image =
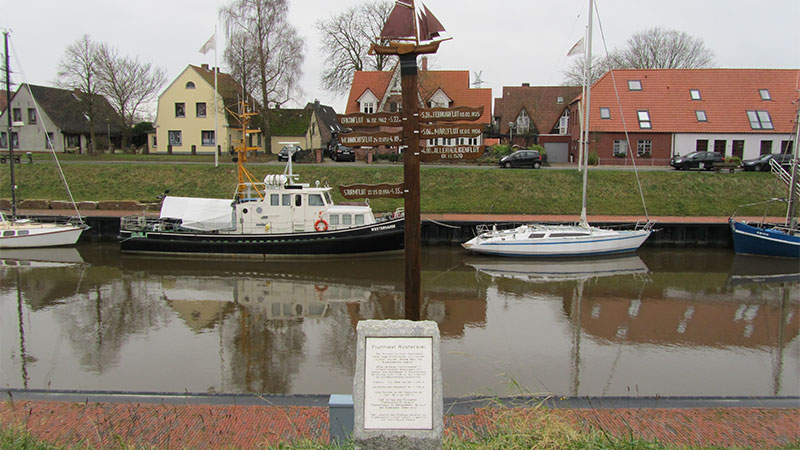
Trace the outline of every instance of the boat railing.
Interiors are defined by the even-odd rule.
[[[141,215],[132,215],[130,216],[124,216],[120,218],[120,229],[126,231],[146,232],[149,231],[174,231],[180,229],[180,221],[172,219],[166,219],[158,217],[152,217]]]
[[[792,179],[791,175],[791,171],[796,169],[791,164],[789,172],[781,166],[781,164],[776,161],[774,157],[769,160],[770,167],[772,172],[777,175],[780,180],[788,187],[791,183]],[[800,181],[796,180],[793,188],[796,195],[800,196]]]

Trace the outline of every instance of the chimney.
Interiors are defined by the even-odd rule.
[[[207,71],[209,70],[209,64],[203,64],[202,63],[201,68]]]
[[[423,56],[421,59],[421,66],[422,64],[421,70],[423,71],[427,71],[428,69],[428,65],[427,56]]]
[[[530,83],[522,83],[522,87],[530,87]]]

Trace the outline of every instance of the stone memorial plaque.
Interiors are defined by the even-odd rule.
[[[432,395],[433,375],[432,360],[433,346],[431,337],[366,337],[366,348],[364,400],[364,429],[406,429],[429,430],[433,428],[433,414]]]

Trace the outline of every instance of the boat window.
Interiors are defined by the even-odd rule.
[[[310,194],[308,198],[308,202],[309,206],[324,206],[324,203],[321,195],[317,194]]]
[[[550,237],[573,237],[588,236],[588,233],[576,233],[566,232],[563,232],[559,233],[551,233]]]
[[[329,192],[325,192],[324,195],[325,195],[325,199],[327,204],[333,204],[333,202],[332,200]]]
[[[543,233],[533,233],[528,236],[529,239],[536,239],[543,238],[545,234]]]
[[[342,225],[351,225],[352,223],[352,216],[348,214],[343,214],[342,217]]]
[[[270,197],[270,205],[273,206],[279,206],[280,203],[279,202],[280,199],[279,194],[271,194]]]
[[[298,194],[299,195],[295,195],[295,206],[297,207],[301,207],[302,205],[302,196]]]
[[[15,232],[12,230],[8,230],[10,231],[4,231],[3,234],[4,237],[10,236],[14,236]]]
[[[282,194],[282,206],[290,206],[291,204],[291,194]]]
[[[329,217],[329,222],[331,226],[335,226],[339,225],[339,215],[335,214],[331,214]]]
[[[29,230],[19,230],[17,233],[18,236],[28,235],[29,234]]]
[[[364,223],[364,215],[362,214],[356,214],[355,217],[355,225],[363,225]]]

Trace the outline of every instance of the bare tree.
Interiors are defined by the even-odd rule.
[[[97,51],[97,73],[101,92],[109,98],[113,107],[117,113],[123,135],[123,146],[128,145],[137,112],[141,106],[149,102],[155,98],[167,80],[164,70],[138,58],[121,56],[117,49],[105,44],[100,44]]]
[[[387,45],[378,36],[393,6],[393,2],[382,0],[375,0],[363,4],[351,7],[325,20],[318,21],[317,26],[320,31],[322,40],[321,48],[327,55],[321,79],[323,88],[338,93],[347,93],[355,71],[374,70],[380,71],[386,69],[390,61],[390,55],[369,55],[368,51],[372,43]]]
[[[82,101],[80,103],[89,122],[90,140],[87,150],[90,155],[95,153],[95,147],[96,137],[95,128],[97,116],[97,106],[95,102],[96,97],[100,92],[100,86],[98,78],[98,44],[92,41],[87,33],[67,47],[58,67],[59,85],[65,88],[75,90],[80,96]]]
[[[243,90],[242,95],[253,92],[256,87],[256,81],[258,77],[257,70],[257,64],[254,58],[254,53],[248,35],[241,31],[237,31],[230,36],[228,40],[228,45],[224,53],[224,58],[230,68],[230,73],[232,77],[240,83]]]
[[[236,36],[246,36],[248,43],[247,48],[256,67],[257,85],[256,97],[260,102],[261,129],[264,136],[264,147],[266,152],[271,153],[270,104],[281,106],[301,91],[297,83],[301,74],[301,68],[304,58],[303,40],[292,25],[287,22],[288,8],[287,0],[232,0],[229,4],[220,9],[220,14],[224,21],[229,43]]]
[[[593,58],[591,79],[592,83],[609,70],[616,69],[684,69],[713,67],[714,52],[707,48],[701,39],[693,37],[684,32],[673,30],[665,30],[659,27],[655,27],[635,34],[628,39],[625,49],[613,51],[606,57]],[[564,84],[569,85],[582,84],[583,76],[584,58],[576,58],[570,67],[564,73]]]

